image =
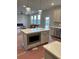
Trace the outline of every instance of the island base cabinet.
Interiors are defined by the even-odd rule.
[[[34,47],[38,46],[44,43],[48,42],[49,36],[49,32],[48,34],[49,30],[50,29],[40,28],[36,28],[32,29],[28,28],[29,29],[22,29],[21,31],[23,34],[23,47],[26,51],[27,50]]]
[[[51,55],[47,50],[45,53],[45,59],[59,59],[57,58],[53,55]]]
[[[46,43],[48,42],[49,38],[49,32],[47,31],[43,32],[41,32],[41,44]]]
[[[23,32],[23,45],[25,46],[23,46],[26,51],[27,49],[27,34],[26,36]]]
[[[28,49],[33,48],[40,45],[42,43],[38,42],[27,46]]]

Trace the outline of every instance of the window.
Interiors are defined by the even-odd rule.
[[[31,24],[33,24],[33,16],[31,16]]]
[[[36,24],[36,15],[34,15],[34,24]]]
[[[38,19],[37,24],[40,24],[41,16],[42,15],[38,15]]]
[[[49,23],[50,17],[46,17],[45,20],[45,28],[49,28]]]
[[[34,15],[32,16],[31,17],[31,24],[36,24],[40,25],[40,23],[41,15]]]

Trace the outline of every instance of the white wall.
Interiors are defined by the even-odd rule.
[[[23,23],[24,26],[29,27],[30,23],[30,21],[28,20],[30,20],[29,16],[25,15],[17,14],[17,23]]]

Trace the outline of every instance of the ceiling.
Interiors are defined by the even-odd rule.
[[[28,2],[30,7],[31,7],[32,11],[35,12],[40,9],[40,5],[41,7],[41,9],[44,10],[52,7],[51,3],[53,2],[54,4],[54,6],[59,5],[61,5],[61,0],[41,0],[41,2],[40,4],[40,0],[27,0],[29,1],[25,0],[17,0],[17,12],[21,12],[21,11],[25,13],[26,11],[24,7],[23,6],[23,5],[27,5],[27,1]]]

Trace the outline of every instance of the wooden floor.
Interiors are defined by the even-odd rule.
[[[34,48],[27,51],[26,52],[22,46],[23,46],[23,38],[21,33],[20,32],[17,36],[17,59],[44,59],[45,51],[45,50],[42,46],[36,47],[38,49],[34,49]],[[52,42],[58,40],[59,42],[59,39],[54,37],[50,37],[49,43],[50,42]]]
[[[43,47],[41,46],[39,47],[35,50],[33,49],[26,51],[22,50],[24,49],[19,49],[17,52],[17,59],[43,59],[45,54],[45,51]]]

